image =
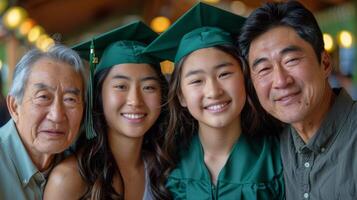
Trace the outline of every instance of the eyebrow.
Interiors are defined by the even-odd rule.
[[[302,52],[302,48],[295,45],[291,45],[287,47],[282,50],[281,50],[279,54],[282,55],[293,52]]]
[[[56,87],[52,87],[43,83],[35,83],[34,86],[39,90],[50,89],[48,90],[55,91],[56,89]],[[64,90],[64,93],[69,93],[79,96],[81,92],[80,89],[72,87],[73,88],[68,88]]]
[[[127,76],[121,75],[116,75],[111,78],[113,79],[122,79],[129,80],[131,79]]]
[[[192,70],[185,74],[187,75],[183,76],[186,78],[192,75],[204,73],[204,70],[200,69],[198,70]],[[234,64],[230,62],[225,62],[220,64],[219,64],[215,66],[214,67],[215,70],[226,67],[232,66]]]
[[[294,52],[302,52],[302,48],[295,45],[291,45],[283,49],[279,52],[280,56],[282,56],[289,53]],[[252,65],[253,70],[261,63],[268,60],[266,57],[264,57],[254,60],[253,64]]]
[[[252,69],[255,70],[258,65],[263,62],[269,60],[265,57],[262,57],[264,58],[260,58],[255,60],[254,61],[252,65]]]
[[[156,81],[160,81],[159,80],[156,76],[147,76],[140,79],[141,82],[146,81],[152,80]],[[127,76],[123,75],[116,75],[111,78],[113,79],[120,79],[131,80],[131,78]]]
[[[149,80],[159,81],[159,79],[157,77],[153,76],[148,76],[141,79],[142,83],[144,81],[151,81]]]
[[[80,89],[76,88],[67,88],[69,89],[65,89],[64,93],[69,93],[73,94],[77,96],[79,96],[81,92],[80,93]]]

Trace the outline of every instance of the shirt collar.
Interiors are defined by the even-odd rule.
[[[251,169],[247,169],[247,165],[253,165],[252,160],[261,163],[265,162],[267,156],[270,152],[266,143],[265,137],[257,137],[253,139],[248,139],[249,136],[242,133],[232,148],[227,161],[221,170],[217,181],[228,180],[232,183],[241,183],[242,181],[253,180],[257,180],[263,177],[259,170],[259,167],[255,167]],[[202,145],[197,134],[194,135],[189,148],[181,153],[181,159],[176,169],[171,173],[170,177],[181,178],[188,178],[192,180],[210,181],[210,174],[204,162],[204,154]],[[270,173],[266,173],[267,179],[270,179],[276,174]],[[269,161],[263,165],[269,168]],[[257,151],[262,148],[261,152]]]
[[[8,138],[8,143],[6,143],[8,152],[14,165],[18,175],[19,179],[22,183],[22,187],[26,187],[30,181],[30,180],[35,174],[40,173],[37,168],[32,161],[28,153],[23,144],[17,131],[17,129],[13,120],[10,120],[3,128],[8,131],[1,132],[6,135],[3,135]],[[39,181],[39,179],[42,179],[40,174],[36,176],[36,181]]]
[[[316,153],[321,153],[328,149],[331,145],[333,143],[334,139],[339,133],[341,129],[344,125],[346,120],[348,117],[353,105],[353,101],[344,89],[334,89],[334,93],[337,95],[332,107],[331,107],[316,134],[309,140],[307,144],[305,144],[298,134],[295,129],[291,127],[291,134],[292,134],[295,147],[298,152],[304,152],[310,150]]]

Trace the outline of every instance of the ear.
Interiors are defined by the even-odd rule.
[[[332,64],[331,59],[329,55],[326,51],[323,51],[321,55],[321,65],[323,68],[324,73],[326,78],[331,74],[332,70]]]
[[[18,120],[19,116],[18,112],[19,106],[16,100],[13,96],[9,95],[8,95],[6,99],[7,107],[12,118],[15,122],[15,124]]]
[[[182,107],[187,107],[186,101],[182,94],[183,93],[180,93],[177,95],[180,103]]]

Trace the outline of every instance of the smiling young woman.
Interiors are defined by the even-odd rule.
[[[50,176],[45,192],[44,199],[142,199],[146,200],[157,199],[169,199],[169,195],[164,186],[165,176],[162,172],[165,160],[162,156],[161,143],[163,136],[163,126],[165,122],[166,108],[165,104],[167,96],[167,82],[161,71],[158,60],[142,53],[144,47],[158,35],[141,22],[136,22],[96,37],[93,41],[85,42],[73,48],[83,55],[91,54],[90,61],[94,60],[94,49],[99,58],[99,62],[94,70],[92,62],[91,75],[87,94],[86,134],[87,138],[80,138],[79,142],[85,144],[77,152],[55,168]]]
[[[284,199],[283,175],[277,138],[268,134],[277,134],[280,130],[279,125],[270,117],[263,118],[251,104],[250,91],[246,89],[244,76],[242,68],[245,66],[238,50],[234,45],[234,36],[238,34],[244,18],[205,4],[200,3],[186,13],[170,28],[151,43],[145,51],[163,59],[167,59],[175,62],[175,68],[170,80],[170,86],[168,100],[170,115],[168,128],[165,138],[164,149],[169,155],[172,164],[166,171],[169,175],[166,185],[175,199]]]

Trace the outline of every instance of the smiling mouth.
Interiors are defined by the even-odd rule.
[[[143,119],[146,115],[147,114],[142,114],[126,113],[122,113],[121,115],[125,118],[131,120],[138,120]]]
[[[284,105],[288,105],[294,102],[295,98],[301,93],[299,92],[294,92],[296,93],[291,93],[287,95],[280,97],[276,99],[275,98],[275,102],[282,103]]]
[[[50,137],[61,137],[66,134],[64,133],[66,132],[61,131],[53,130],[43,130],[39,132],[42,133]]]
[[[228,101],[226,102],[214,104],[208,105],[210,106],[205,106],[204,109],[209,110],[207,111],[213,112],[215,113],[224,111],[230,103],[232,101]]]

